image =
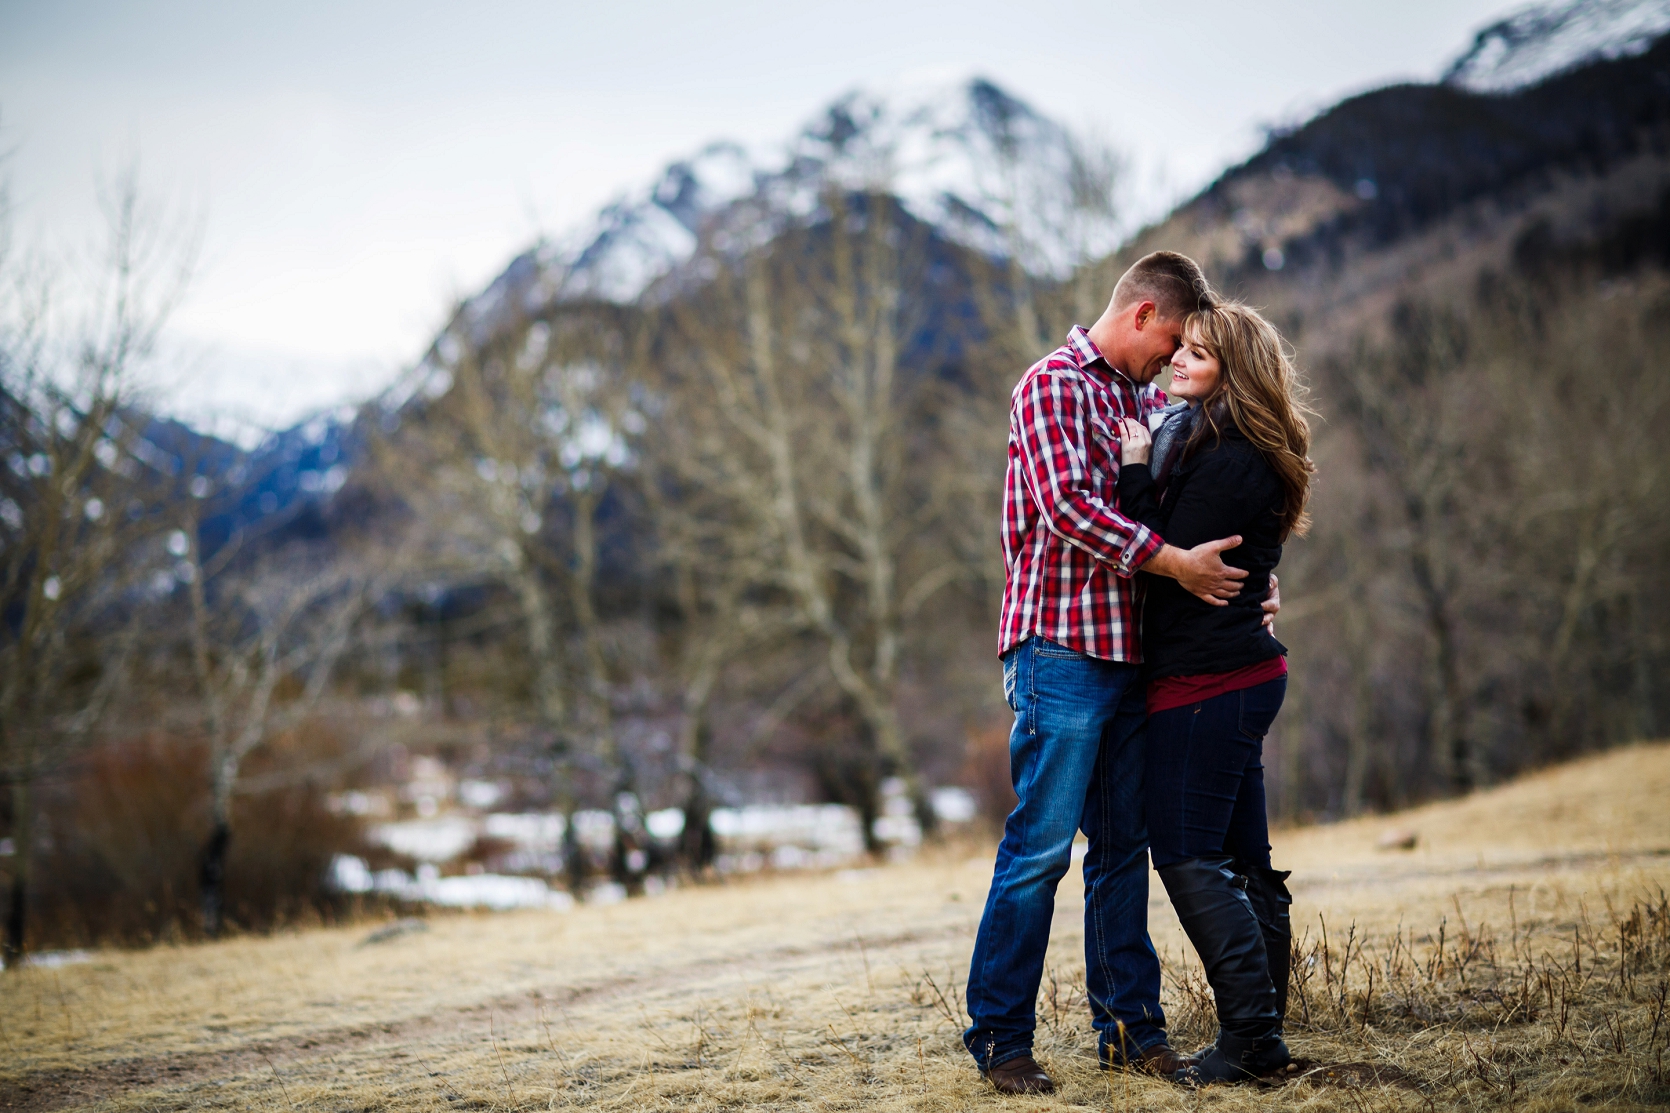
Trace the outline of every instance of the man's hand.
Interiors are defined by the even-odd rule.
[[[1272,572],[1269,576],[1269,593],[1266,599],[1261,605],[1264,612],[1262,623],[1263,627],[1273,635],[1273,625],[1276,616],[1279,612],[1281,605],[1277,575]]]
[[[1223,606],[1241,591],[1240,581],[1247,577],[1248,571],[1224,565],[1219,554],[1242,543],[1242,537],[1237,536],[1204,543],[1186,551],[1167,544],[1142,566],[1142,570],[1176,579],[1187,591],[1211,605]]]

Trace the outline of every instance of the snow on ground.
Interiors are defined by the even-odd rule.
[[[551,890],[543,879],[516,874],[556,875],[563,870],[564,816],[556,813],[451,814],[373,825],[367,833],[372,842],[419,863],[414,874],[396,868],[373,871],[362,857],[338,854],[329,868],[329,886],[345,893],[380,893],[408,900],[460,907],[509,908],[568,907],[568,894]],[[833,868],[859,861],[866,851],[858,812],[844,805],[757,804],[714,809],[710,822],[721,850],[715,865],[722,873]],[[899,781],[884,784],[883,813],[875,819],[874,834],[896,858],[909,856],[921,842],[921,832]],[[573,817],[576,839],[595,853],[607,853],[614,841],[614,816],[602,810],[580,810]],[[509,846],[489,860],[499,869],[512,872],[442,876],[441,867],[468,852],[482,838]],[[930,798],[939,820],[951,826],[969,821],[975,814],[974,799],[964,788],[941,787]],[[662,809],[644,816],[645,827],[652,837],[668,844],[682,833],[685,817],[679,809]],[[587,898],[607,900],[611,893],[600,890]]]

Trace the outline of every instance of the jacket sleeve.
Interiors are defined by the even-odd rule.
[[[1118,483],[1118,509],[1120,513],[1153,531],[1158,531],[1160,510],[1158,492],[1149,463],[1121,465]]]
[[[1024,483],[1046,526],[1063,540],[1111,566],[1121,577],[1130,577],[1165,543],[1159,535],[1108,506],[1092,489],[1089,461],[1090,414],[1082,383],[1069,377],[1041,372],[1030,377],[1016,393],[1011,416]]]

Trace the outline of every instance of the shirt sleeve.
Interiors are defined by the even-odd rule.
[[[1089,411],[1082,383],[1062,376],[1043,373],[1032,376],[1015,397],[1013,420],[1024,482],[1047,527],[1057,536],[1111,566],[1120,577],[1130,577],[1165,543],[1159,535],[1108,506],[1092,489],[1088,459]]]

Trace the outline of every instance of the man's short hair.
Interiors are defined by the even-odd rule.
[[[1130,267],[1116,284],[1112,300],[1114,310],[1122,310],[1139,301],[1152,301],[1161,319],[1180,321],[1191,313],[1214,307],[1218,299],[1197,263],[1187,256],[1172,251],[1157,251],[1143,257]]]

